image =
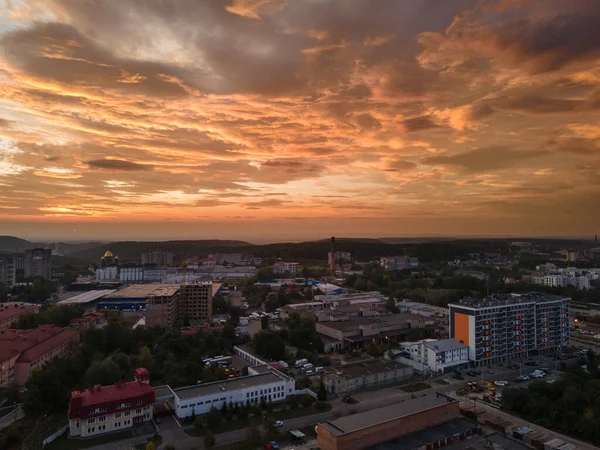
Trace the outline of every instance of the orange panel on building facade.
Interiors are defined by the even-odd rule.
[[[461,341],[466,345],[470,345],[469,338],[469,316],[461,313],[455,312],[454,315],[454,336],[453,336],[456,340]]]

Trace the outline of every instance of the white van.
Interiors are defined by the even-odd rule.
[[[303,365],[303,370],[308,371],[306,370],[311,370],[313,369],[313,365],[312,363],[308,363]]]
[[[309,362],[308,361],[307,359],[300,359],[295,362],[295,366],[298,368],[302,367]]]
[[[305,373],[306,376],[310,376],[314,375],[314,371],[312,370],[307,370]]]
[[[315,373],[320,374],[318,373],[322,373],[324,372],[324,368],[322,367],[316,367],[315,369]]]

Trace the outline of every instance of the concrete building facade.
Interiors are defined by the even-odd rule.
[[[88,437],[131,428],[136,424],[151,421],[153,417],[153,405],[155,398],[154,390],[149,384],[149,375],[147,370],[143,368],[137,368],[134,373],[135,381],[131,382],[120,381],[113,385],[107,386],[97,385],[81,392],[77,391],[72,392],[68,408],[69,430],[70,436]]]
[[[293,378],[286,376],[275,370],[270,370],[264,373],[228,380],[224,380],[206,384],[173,389],[173,407],[177,416],[183,418],[208,413],[212,407],[220,409],[224,403],[240,404],[249,404],[260,403],[262,398],[273,403],[285,400],[288,396],[295,395],[295,382]]]
[[[489,364],[517,358],[526,358],[534,350],[544,354],[557,353],[569,345],[569,298],[539,293],[525,293],[521,294],[497,294],[483,300],[465,299],[456,304],[449,304],[450,312],[449,323],[450,337],[466,344],[469,348],[469,358],[479,364]]]
[[[364,389],[379,388],[411,378],[414,372],[413,368],[407,365],[394,362],[383,362],[379,360],[374,360],[368,362],[340,368],[327,368],[322,380],[328,392],[338,394]]]
[[[0,283],[2,283],[9,288],[13,287],[16,281],[16,256],[9,254],[0,254]]]
[[[49,280],[52,276],[52,253],[51,249],[45,248],[36,248],[25,250],[24,261],[24,272],[25,278],[41,277],[41,278]]]
[[[404,256],[394,256],[390,257],[380,257],[380,266],[389,271],[394,270],[400,270],[414,268],[418,267],[419,263],[418,258],[414,257]]]
[[[146,307],[144,315],[146,326],[173,327],[179,318],[179,310],[180,286],[176,285],[164,285],[155,289],[148,294]]]
[[[205,325],[210,321],[212,314],[212,281],[191,283],[181,285],[179,297],[179,317],[182,322],[189,322],[189,326],[198,327]]]
[[[143,265],[173,265],[173,252],[163,251],[151,251],[149,252],[144,252],[141,256],[141,260]]]
[[[297,268],[298,270],[299,263],[293,262],[278,262],[273,265],[273,272],[276,274],[288,274],[293,275],[297,273]]]
[[[20,386],[24,385],[30,377],[33,370],[43,367],[49,361],[55,358],[68,356],[79,342],[79,333],[75,330],[67,329],[50,325],[41,325],[35,329],[29,330],[20,330],[4,328],[0,329],[0,387]]]

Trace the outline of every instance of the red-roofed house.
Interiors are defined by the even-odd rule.
[[[139,368],[134,371],[135,381],[129,382],[120,381],[113,385],[105,386],[96,385],[82,392],[72,391],[68,412],[70,436],[77,436],[86,437],[130,428],[135,424],[152,420],[153,412],[152,405],[155,399],[154,389],[149,384],[149,374],[146,368]]]
[[[84,317],[76,318],[71,320],[71,326],[74,328],[101,328],[107,324],[106,318],[104,313],[95,311],[82,316]]]
[[[0,327],[2,328],[6,327],[6,328],[10,327],[13,323],[17,322],[21,316],[27,314],[32,313],[36,313],[39,311],[39,307],[35,305],[26,306],[22,303],[14,302],[6,302],[4,303],[0,303]]]
[[[79,333],[75,330],[67,329],[51,325],[41,325],[35,329],[27,330],[18,330],[6,328],[0,328],[0,387],[8,387],[14,385],[20,386],[25,384],[31,375],[32,371],[43,366],[47,362],[54,358],[68,356],[79,341]]]

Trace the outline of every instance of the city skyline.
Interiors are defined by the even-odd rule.
[[[333,235],[347,237],[480,236],[503,237],[593,237],[600,218],[600,36],[595,29],[600,20],[600,5],[594,0],[401,1],[330,0],[127,1],[3,0],[0,17],[0,234],[35,240],[88,240],[239,239],[255,243],[323,239]]]

